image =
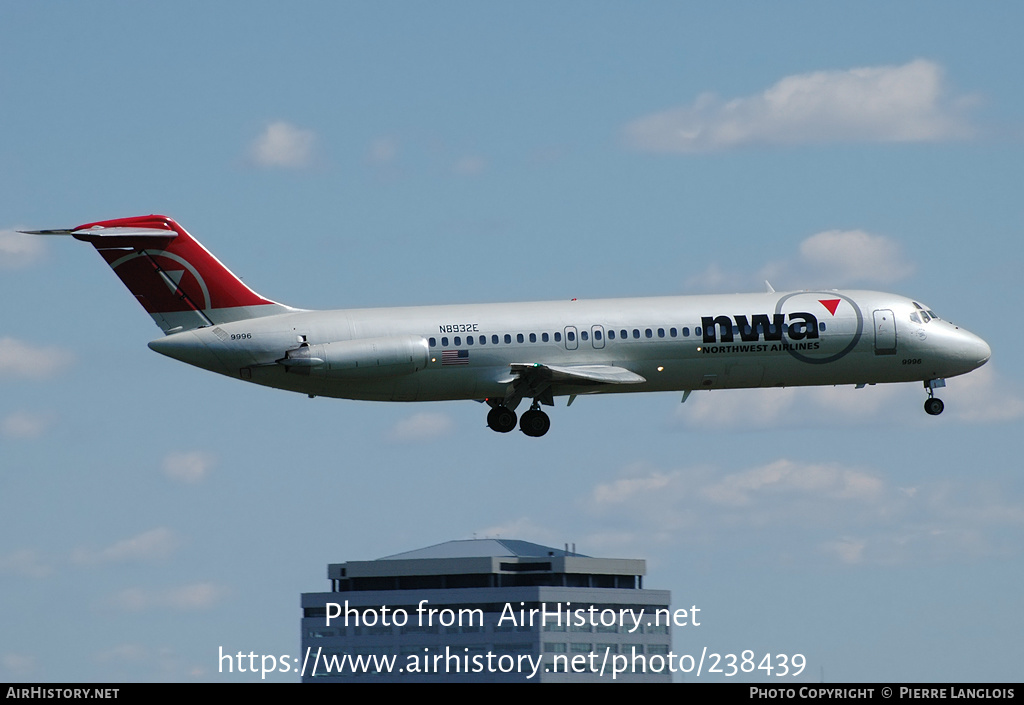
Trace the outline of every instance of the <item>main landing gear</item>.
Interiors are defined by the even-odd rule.
[[[540,409],[536,401],[530,409],[521,416],[520,423],[520,428],[525,435],[532,437],[540,437],[547,433],[550,427],[550,417]]]
[[[550,418],[546,413],[539,409],[539,404],[535,401],[529,410],[525,412],[519,420],[519,427],[524,434],[531,437],[539,437],[545,435],[550,428]],[[487,416],[487,426],[496,432],[505,433],[510,432],[515,428],[517,417],[515,411],[502,405],[498,405],[491,408]]]
[[[924,404],[925,411],[930,415],[936,416],[942,413],[944,409],[944,404],[941,400],[934,396],[934,389],[944,387],[945,383],[944,379],[925,380],[924,384],[928,393],[928,397]]]
[[[517,417],[514,411],[503,406],[495,406],[489,412],[487,418],[487,424],[493,430],[502,433],[510,432],[516,426]]]

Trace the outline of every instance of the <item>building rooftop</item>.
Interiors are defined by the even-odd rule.
[[[438,559],[488,557],[563,557],[567,556],[588,557],[583,555],[522,540],[506,539],[487,539],[454,540],[423,548],[383,557],[377,560]]]

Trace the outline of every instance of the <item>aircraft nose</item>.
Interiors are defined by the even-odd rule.
[[[991,349],[987,342],[975,334],[961,330],[964,338],[961,354],[965,361],[972,365],[972,369],[979,367],[986,363],[991,358]]]

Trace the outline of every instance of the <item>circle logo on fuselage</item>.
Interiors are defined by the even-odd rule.
[[[855,316],[855,328],[849,343],[841,350],[830,353],[827,349],[824,356],[819,357],[811,356],[796,349],[789,349],[785,351],[795,359],[808,364],[826,364],[834,362],[844,357],[857,347],[863,334],[864,324],[863,313],[857,303],[850,297],[835,291],[802,291],[783,295],[778,301],[775,308],[775,314],[782,314],[799,309],[803,311],[814,310],[814,306],[819,306],[835,319],[840,313],[841,301],[849,304]],[[786,306],[787,302],[794,303],[799,302],[799,306]]]

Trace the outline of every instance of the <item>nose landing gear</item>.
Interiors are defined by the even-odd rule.
[[[924,404],[925,411],[930,415],[936,416],[942,413],[944,409],[944,404],[941,400],[934,396],[934,389],[946,386],[944,379],[925,380],[924,384],[928,393],[928,397]]]

